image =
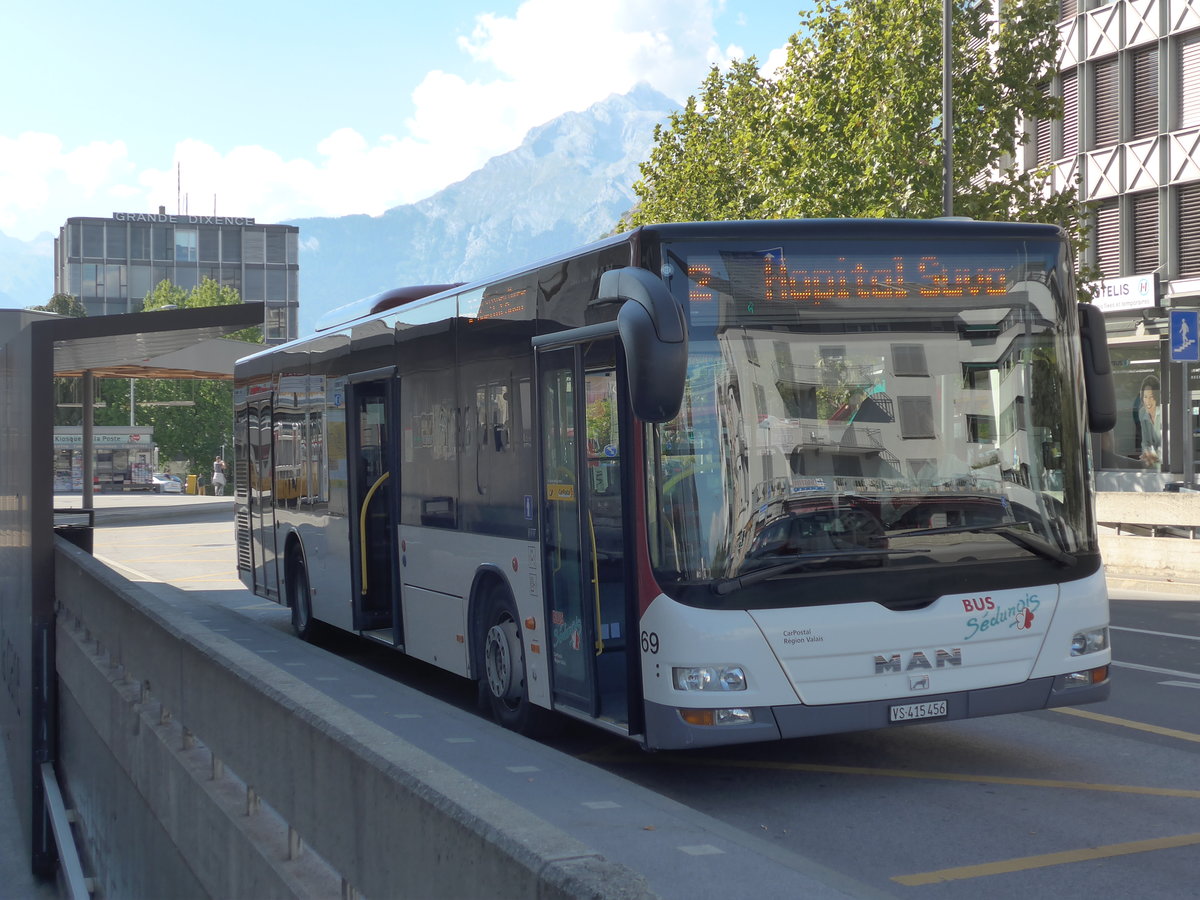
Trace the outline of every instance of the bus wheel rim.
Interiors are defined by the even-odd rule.
[[[520,654],[517,644],[518,634],[515,623],[509,620],[495,624],[488,632],[485,650],[485,668],[491,694],[498,699],[511,703],[519,699],[522,680]]]

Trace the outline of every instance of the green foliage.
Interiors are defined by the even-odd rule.
[[[87,317],[87,310],[79,299],[70,294],[60,293],[55,293],[45,305],[28,307],[32,310],[50,312],[69,317]]]
[[[698,92],[655,133],[655,145],[635,187],[641,202],[621,223],[622,228],[656,222],[785,217],[934,217],[942,215],[942,0],[818,0],[789,42],[786,64],[770,79],[759,74],[755,59],[735,63],[726,73],[713,68]],[[1010,155],[1027,140],[1021,120],[1060,117],[1060,102],[1043,91],[1058,54],[1057,0],[1016,0],[1006,4],[998,28],[988,21],[991,4],[954,0],[954,214],[977,218],[1052,222],[1066,227],[1078,251],[1087,239],[1075,188],[1052,192],[1049,170],[1019,172]]]

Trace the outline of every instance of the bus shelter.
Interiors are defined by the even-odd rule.
[[[33,869],[45,875],[53,871],[56,853],[47,820],[47,801],[41,766],[57,759],[54,623],[54,376],[79,376],[83,383],[83,458],[89,461],[82,480],[84,510],[92,508],[93,385],[95,377],[231,379],[235,359],[247,353],[246,343],[224,339],[227,334],[263,323],[263,303],[245,303],[218,307],[156,311],[88,318],[74,318],[28,310],[0,310],[0,655],[4,690],[0,690],[0,727],[11,772],[18,813]]]

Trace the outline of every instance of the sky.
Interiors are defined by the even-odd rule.
[[[114,212],[181,212],[252,217],[260,222],[361,213],[377,215],[394,206],[418,201],[469,175],[490,158],[515,148],[530,128],[645,82],[680,103],[697,91],[710,66],[754,55],[762,65],[779,56],[809,0],[343,0],[323,4],[304,0],[214,0],[193,4],[115,0],[58,0],[54,3],[13,2],[0,15],[6,45],[0,57],[0,234],[26,241],[56,231],[69,216],[109,216]]]

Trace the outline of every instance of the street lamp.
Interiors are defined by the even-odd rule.
[[[952,8],[953,0],[943,0],[943,18],[942,25],[943,47],[943,109],[942,113],[943,127],[943,216],[953,216],[953,157],[952,153],[953,135],[952,66]]]

